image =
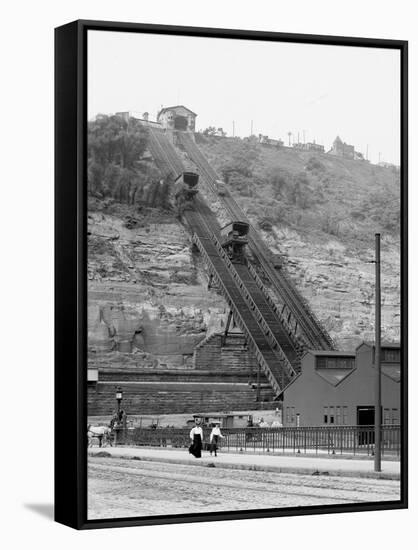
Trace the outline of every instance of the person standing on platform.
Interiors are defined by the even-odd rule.
[[[203,441],[203,431],[201,425],[201,420],[198,416],[195,419],[195,425],[190,432],[190,438],[192,442],[189,448],[189,453],[197,458],[201,458],[202,445]]]
[[[218,444],[219,438],[223,438],[224,437],[221,433],[220,428],[220,424],[221,423],[217,422],[212,429],[210,436],[210,456],[214,451],[214,455],[216,458],[217,454]]]

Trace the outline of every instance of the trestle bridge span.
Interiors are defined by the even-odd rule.
[[[218,220],[200,193],[193,200],[193,206],[185,208],[183,216],[191,230],[193,243],[201,254],[211,278],[228,304],[235,321],[245,336],[248,345],[253,351],[277,398],[300,372],[300,358],[305,348],[324,349],[334,349],[332,341],[303,299],[283,272],[275,270],[269,257],[269,251],[251,224],[247,242],[256,261],[254,266],[249,262],[232,262],[222,246]],[[175,180],[186,168],[179,154],[162,129],[149,127],[149,149],[157,165],[164,176]],[[184,132],[177,132],[176,136],[192,163],[196,166],[204,185],[211,192],[216,194],[216,181],[220,179],[191,138]],[[220,199],[232,220],[248,221],[243,211],[227,191]],[[277,306],[263,283],[259,273],[267,278],[282,302],[282,307]]]

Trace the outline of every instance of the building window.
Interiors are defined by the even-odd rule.
[[[396,425],[400,423],[399,420],[399,413],[398,409],[394,408],[392,410],[392,424]]]
[[[328,422],[328,407],[326,406],[324,406],[324,421],[323,419],[324,424],[327,424]]]
[[[335,423],[335,419],[334,408],[335,407],[331,406],[329,408],[329,422],[330,424],[334,424]]]
[[[316,358],[316,368],[327,369],[336,369],[334,368],[343,369],[353,369],[355,365],[355,358],[350,356],[336,357],[327,357],[321,356]]]
[[[295,423],[295,408],[293,407],[291,407],[291,417],[290,421],[292,425]]]
[[[347,425],[348,421],[348,407],[346,406],[344,406],[342,407],[343,411],[343,425]]]
[[[383,424],[386,425],[390,424],[390,409],[388,408],[384,408],[383,417]]]
[[[341,425],[341,408],[340,406],[336,406],[336,423],[337,425]]]
[[[382,348],[381,353],[381,361],[383,362],[396,363],[400,363],[400,349],[384,348]]]

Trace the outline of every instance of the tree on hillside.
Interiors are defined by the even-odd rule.
[[[257,159],[259,155],[255,144],[250,143],[239,140],[233,140],[228,144],[229,146],[228,155],[223,162],[220,168],[220,172],[227,183],[232,179],[237,179],[241,176],[248,178],[252,177],[254,163]]]
[[[165,207],[169,206],[168,182],[164,180],[161,184],[161,174],[154,164],[140,160],[148,145],[148,129],[142,126],[136,119],[117,116],[106,116],[102,115],[88,124],[88,187],[89,193],[99,198],[104,197],[111,197],[120,202],[126,202],[130,204],[143,203]]]
[[[368,198],[363,204],[362,213],[365,218],[371,219],[379,230],[385,230],[399,235],[400,227],[400,198],[398,194],[386,190],[385,194],[376,192],[370,194]]]
[[[88,123],[88,156],[101,165],[105,165],[113,163],[119,165],[123,168],[133,169],[136,162],[144,152],[147,146],[148,136],[147,129],[140,124],[136,119],[117,116],[103,116],[103,115]]]

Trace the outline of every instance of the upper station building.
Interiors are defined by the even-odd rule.
[[[191,132],[195,132],[195,123],[197,114],[182,105],[176,105],[178,106],[165,107],[160,110],[157,116],[157,121],[164,127],[169,130],[178,130]]]

